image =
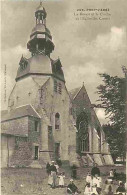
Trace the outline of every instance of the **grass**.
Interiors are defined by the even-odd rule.
[[[45,169],[41,169],[23,168],[9,168],[5,169],[2,169],[1,172],[1,187],[2,195],[18,195],[22,194],[33,195],[40,195],[38,194],[45,195],[66,195],[66,188],[61,189],[57,188],[56,189],[52,189],[47,185],[48,179]],[[75,183],[82,192],[81,194],[83,194],[85,185],[85,177],[87,173],[90,168],[84,168],[86,169],[82,169],[82,175],[79,175],[78,179],[74,181],[76,182]],[[103,180],[103,182],[106,178],[108,173],[111,168],[112,167],[101,167],[100,169],[103,174],[102,176]],[[65,181],[65,184],[68,185],[70,177],[69,174],[66,169],[65,172],[66,177]],[[125,172],[125,168],[123,167],[119,167],[117,168],[116,168],[119,173],[121,172]]]

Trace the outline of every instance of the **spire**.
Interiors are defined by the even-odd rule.
[[[35,14],[36,20],[36,24],[41,23],[46,25],[46,18],[47,14],[44,7],[42,5],[42,1],[40,1],[40,4],[37,8]]]
[[[42,1],[40,1],[40,5],[37,8],[35,12],[36,24],[36,25],[33,29],[31,33],[29,42],[27,43],[27,47],[31,53],[33,55],[31,56],[38,54],[46,55],[50,56],[50,54],[54,49],[54,45],[52,41],[52,37],[49,30],[46,26],[46,18],[47,14],[45,9],[42,5]]]

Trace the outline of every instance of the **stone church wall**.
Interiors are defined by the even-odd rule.
[[[32,104],[32,105],[36,103],[37,97],[36,98],[38,88],[38,84],[36,84],[32,78],[32,77],[28,76],[30,77],[27,77],[17,82],[16,83],[11,93],[9,98],[8,105],[10,109],[14,109],[14,108],[28,104]]]

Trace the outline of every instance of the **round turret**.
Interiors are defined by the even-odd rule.
[[[35,14],[36,19],[37,18],[40,17],[42,20],[42,18],[45,19],[47,15],[47,14],[44,7],[42,6],[42,2],[40,2],[40,4],[37,8]]]
[[[38,54],[44,54],[50,56],[50,54],[54,49],[54,45],[52,41],[52,37],[50,32],[48,28],[46,26],[46,16],[47,14],[44,7],[43,7],[41,2],[38,8],[37,8],[35,13],[36,21],[36,26],[33,28],[31,33],[29,42],[27,43],[27,47],[32,54],[33,55],[40,53]]]

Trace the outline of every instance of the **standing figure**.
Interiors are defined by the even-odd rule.
[[[112,190],[112,186],[110,185],[108,189],[107,195],[114,195],[113,191]]]
[[[111,180],[107,179],[105,182],[105,184],[104,195],[109,195],[113,193],[112,190],[113,192],[113,184]]]
[[[90,173],[89,171],[86,177],[86,183],[90,183],[91,186],[92,184],[92,178]]]
[[[93,184],[92,191],[93,192],[90,194],[94,195],[92,194],[97,195],[98,195],[97,188],[97,184]]]
[[[114,178],[114,173],[112,168],[109,173],[110,178],[113,180]]]
[[[55,162],[53,160],[52,163],[50,167],[51,174],[53,182],[52,180],[52,188],[55,188],[56,186],[56,180],[57,176],[55,175],[57,175],[57,171],[55,166]]]
[[[102,187],[101,189],[102,185],[102,178],[100,176],[96,176],[97,178],[97,189],[96,189],[99,195],[100,194],[101,194]]]
[[[46,165],[46,171],[49,176],[50,173],[50,166],[49,161]]]
[[[57,171],[57,175],[59,172],[59,166],[56,162],[55,166]]]
[[[64,180],[65,176],[64,172],[63,173],[59,173],[61,174],[57,177],[59,177],[59,187],[64,187]]]
[[[90,183],[87,183],[85,188],[84,195],[91,195],[91,188]]]
[[[50,170],[51,165],[48,163],[47,162],[46,168],[48,176],[48,185],[50,185],[52,187],[53,180],[51,174],[51,168]]]

